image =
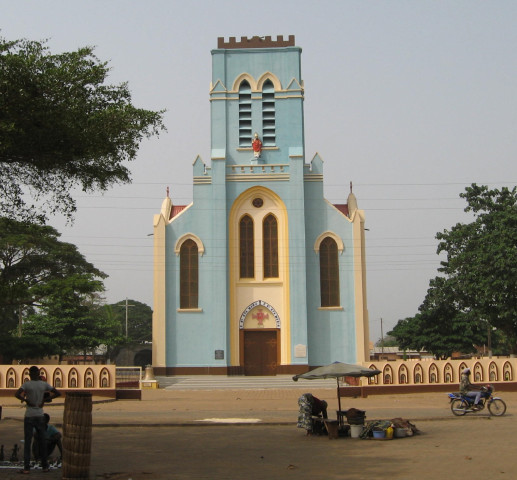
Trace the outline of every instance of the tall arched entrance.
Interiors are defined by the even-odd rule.
[[[230,360],[232,366],[240,366],[246,375],[276,375],[279,366],[288,363],[290,357],[289,284],[288,226],[287,211],[281,199],[272,191],[263,187],[252,187],[240,195],[235,201],[230,212],[229,222],[230,256]]]

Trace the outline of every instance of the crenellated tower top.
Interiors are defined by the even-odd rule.
[[[275,41],[271,36],[254,36],[250,38],[241,36],[238,42],[235,37],[229,37],[229,39],[226,43],[224,37],[218,37],[218,49],[233,49],[256,48],[278,48],[295,46],[295,35],[289,35],[288,39],[284,41],[283,35],[278,35]]]

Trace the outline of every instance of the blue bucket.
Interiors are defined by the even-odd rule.
[[[385,431],[383,430],[373,430],[373,438],[380,439],[386,438],[385,437]]]

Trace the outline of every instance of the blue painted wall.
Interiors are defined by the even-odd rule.
[[[168,367],[223,366],[229,364],[229,280],[228,223],[229,213],[236,198],[247,189],[261,185],[275,192],[286,205],[289,225],[289,261],[291,332],[291,364],[322,365],[336,360],[355,362],[355,324],[352,225],[344,215],[323,198],[323,171],[321,159],[315,158],[310,172],[306,162],[304,147],[303,95],[298,86],[301,82],[301,47],[262,49],[217,49],[212,51],[211,134],[211,165],[206,165],[198,158],[193,166],[194,186],[193,203],[166,226],[166,337],[166,361]],[[254,153],[238,147],[238,95],[231,90],[236,78],[245,72],[257,80],[266,72],[271,72],[281,81],[282,91],[276,93],[276,149],[263,151],[260,163],[267,165],[287,165],[288,180],[227,181],[228,167],[234,165],[251,165]],[[346,249],[339,255],[340,269],[340,293],[343,310],[320,310],[319,259],[313,248],[318,235],[331,230],[343,240]],[[206,251],[199,259],[199,312],[179,312],[179,257],[173,252],[177,239],[187,233],[196,234],[202,241]],[[308,358],[295,358],[295,345],[307,345]],[[262,136],[260,117],[254,114],[252,131]],[[215,350],[224,350],[224,360],[215,360]],[[322,174],[319,180],[306,181],[305,175]],[[260,109],[260,100],[252,100],[254,110]],[[261,95],[253,92],[252,97]]]

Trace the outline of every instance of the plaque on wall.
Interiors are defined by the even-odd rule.
[[[224,350],[215,350],[215,359],[218,360],[223,360],[224,358]]]
[[[296,345],[295,345],[294,349],[295,357],[298,358],[305,358],[307,355],[307,349],[306,345],[300,344]]]

